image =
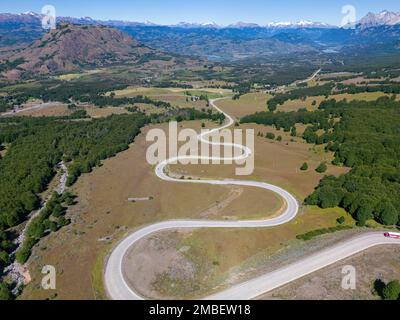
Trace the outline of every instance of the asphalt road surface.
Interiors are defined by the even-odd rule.
[[[130,287],[125,280],[122,269],[122,264],[124,257],[131,246],[141,239],[153,233],[165,230],[184,228],[263,228],[281,225],[293,220],[297,215],[299,208],[297,200],[287,191],[279,187],[264,182],[237,180],[182,180],[169,177],[165,172],[165,168],[178,160],[203,159],[201,156],[197,157],[186,156],[167,159],[156,167],[155,172],[160,179],[174,183],[188,183],[222,185],[235,185],[262,188],[276,193],[283,198],[286,203],[286,209],[280,216],[264,220],[218,221],[194,220],[174,220],[157,223],[145,227],[134,232],[120,242],[113,250],[107,262],[104,277],[107,293],[112,300],[140,300],[144,299]],[[295,263],[238,285],[232,287],[219,293],[205,298],[206,300],[223,299],[237,299],[242,300],[251,299],[295,280],[315,271],[374,246],[386,244],[400,244],[399,240],[385,238],[382,233],[369,233],[344,242],[300,260]],[[234,119],[215,105],[216,100],[211,100],[211,105],[220,112],[225,114],[227,123],[221,127],[199,135],[198,139],[211,144],[222,144],[209,142],[205,137],[216,131],[226,129],[234,124]],[[208,160],[241,160],[250,156],[252,151],[245,146],[227,143],[222,145],[229,145],[242,151],[240,155],[227,158],[207,157]]]

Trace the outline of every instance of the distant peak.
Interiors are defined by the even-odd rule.
[[[314,28],[312,27],[318,28],[327,27],[331,27],[331,26],[325,23],[309,21],[310,20],[299,20],[301,21],[293,22],[289,21],[277,22],[269,22],[266,27],[286,28],[302,28],[300,27],[309,28]]]
[[[381,26],[388,25],[388,26],[400,24],[400,12],[396,13],[397,12],[393,12],[386,10],[384,10],[376,14],[371,12],[370,12],[364,17],[359,21],[359,24],[363,26]]]

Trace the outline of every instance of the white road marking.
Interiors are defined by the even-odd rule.
[[[191,220],[171,220],[150,225],[134,232],[119,243],[112,252],[107,262],[104,277],[105,285],[109,297],[115,300],[140,300],[144,299],[130,287],[125,280],[122,270],[123,259],[129,248],[141,239],[153,233],[165,230],[184,228],[263,228],[276,226],[284,224],[294,219],[298,213],[299,207],[297,200],[287,191],[279,187],[262,182],[238,180],[182,180],[169,177],[165,172],[165,167],[169,164],[181,159],[202,159],[202,157],[192,157],[188,156],[172,158],[162,162],[155,169],[156,174],[161,180],[177,183],[188,183],[222,185],[237,185],[261,188],[278,193],[286,202],[286,210],[279,216],[271,219],[261,220],[221,221]],[[242,300],[254,298],[264,293],[281,286],[322,268],[373,246],[385,244],[400,244],[398,240],[385,238],[382,233],[368,233],[319,252],[309,257],[302,259],[295,263],[272,272],[235,286],[216,294],[205,298],[206,300],[223,299],[237,299]],[[208,133],[199,135],[198,139],[206,143],[213,143],[204,139],[205,136],[219,130],[227,128],[234,124],[233,118],[215,105],[215,100],[210,101],[212,106],[217,110],[225,115],[228,120],[227,124]],[[229,159],[233,161],[246,158],[251,155],[251,150],[244,146],[235,144],[227,144],[243,150],[242,155]],[[207,157],[208,160],[228,160],[228,158]],[[218,145],[225,145],[218,143],[214,143]]]

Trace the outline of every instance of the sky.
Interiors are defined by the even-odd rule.
[[[203,23],[213,22],[223,25],[227,25],[241,21],[264,25],[270,22],[308,20],[328,23],[339,26],[343,18],[342,7],[346,5],[352,5],[356,8],[357,21],[369,12],[379,12],[385,9],[400,12],[400,0],[394,0],[268,0],[130,0],[49,0],[45,1],[39,0],[0,0],[0,12],[18,13],[30,11],[40,13],[43,5],[52,5],[56,8],[57,16],[83,17],[88,16],[95,19],[108,20],[122,20],[142,22],[149,21],[160,24],[175,24],[183,21]]]

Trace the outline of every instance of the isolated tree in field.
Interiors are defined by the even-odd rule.
[[[282,140],[282,136],[279,135],[277,138],[277,141],[281,142]]]
[[[345,218],[346,217],[342,216],[341,217],[337,219],[337,223],[339,224],[343,224],[345,222]]]
[[[275,134],[270,132],[269,131],[266,135],[266,138],[269,139],[274,140],[275,138]]]
[[[297,130],[295,126],[294,125],[291,129],[291,135],[292,137],[296,137],[297,135]]]
[[[316,172],[321,173],[325,173],[327,171],[327,167],[326,163],[322,162],[324,163],[322,163],[316,168]]]
[[[307,171],[309,167],[308,165],[309,164],[305,162],[304,164],[303,162],[303,164],[300,169],[300,170],[305,171]]]
[[[400,282],[396,280],[389,282],[383,290],[382,294],[382,298],[385,300],[398,300],[400,297]]]

